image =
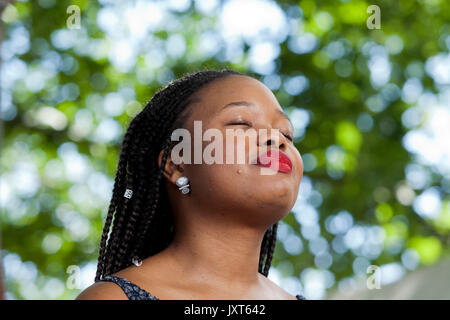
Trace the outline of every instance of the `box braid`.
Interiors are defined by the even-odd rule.
[[[200,88],[217,79],[224,78],[230,75],[244,75],[236,71],[227,68],[220,70],[202,70],[188,74],[167,84],[156,92],[152,99],[148,102],[141,112],[132,119],[122,141],[121,150],[112,195],[101,238],[96,276],[94,280],[99,280],[107,275],[115,273],[131,265],[133,257],[146,257],[156,254],[168,246],[173,238],[174,232],[173,218],[171,209],[165,189],[161,187],[162,174],[169,152],[175,143],[170,140],[171,134],[174,129],[182,127],[190,112],[189,105],[196,99],[195,94]],[[258,271],[267,277],[276,241],[277,222],[266,231],[262,240]],[[131,198],[123,197],[126,189],[133,190]],[[157,160],[161,150],[164,150],[160,168]]]

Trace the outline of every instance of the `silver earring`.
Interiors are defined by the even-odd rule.
[[[182,194],[186,194],[190,192],[190,187],[188,178],[184,176],[181,176],[181,177],[177,179],[176,184],[179,188]]]
[[[124,196],[125,197],[129,199],[132,197],[133,191],[130,189],[126,189]]]
[[[142,265],[142,260],[135,256],[134,258],[133,256],[132,263],[134,264],[138,267]]]

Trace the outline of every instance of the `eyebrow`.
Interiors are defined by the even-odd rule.
[[[222,109],[222,110],[228,107],[237,106],[241,106],[254,107],[255,105],[256,104],[246,101],[234,101],[236,102],[231,102],[225,105]],[[277,109],[277,113],[279,114],[289,121],[293,129],[294,126],[288,116],[284,111]]]
[[[231,102],[225,105],[222,109],[222,110],[230,106],[256,106],[253,103],[245,101],[237,101],[235,102]]]

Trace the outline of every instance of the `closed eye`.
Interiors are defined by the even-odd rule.
[[[228,125],[245,125],[250,127],[252,126],[251,123],[250,123],[246,121],[241,121],[241,120],[239,121],[234,121],[227,124]],[[283,134],[289,141],[293,142],[293,137],[291,135],[283,133]]]
[[[245,125],[251,127],[251,123],[244,121],[233,121],[235,122],[231,122],[226,125]]]
[[[291,135],[287,134],[284,134],[283,132],[283,134],[286,138],[292,142],[293,142],[293,137]]]

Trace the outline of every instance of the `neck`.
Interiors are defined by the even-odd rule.
[[[169,247],[164,250],[173,260],[176,267],[181,274],[186,274],[196,282],[209,284],[213,283],[229,285],[231,280],[235,286],[238,282],[243,285],[256,284],[261,278],[258,268],[261,244],[265,230],[258,229],[247,226],[225,223],[217,223],[217,220],[203,216],[192,219],[185,219],[182,223],[183,228],[176,228],[175,236]]]

